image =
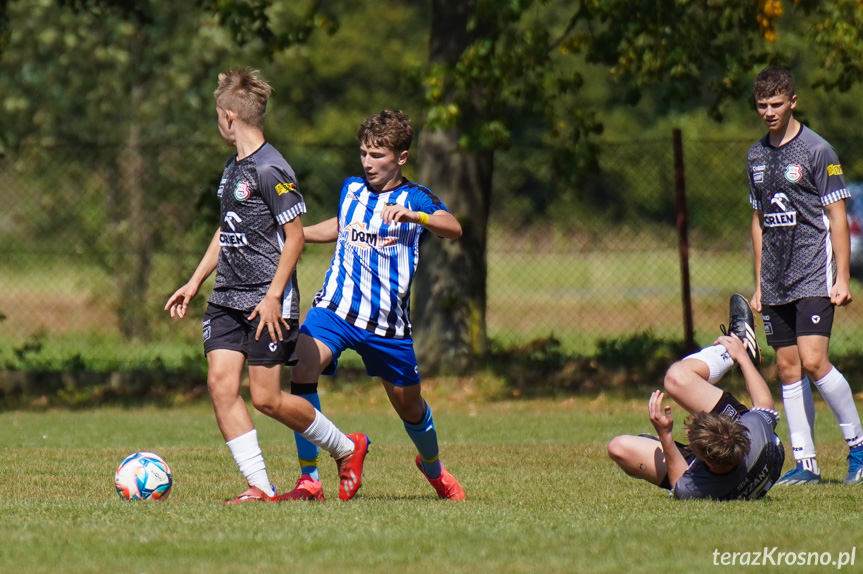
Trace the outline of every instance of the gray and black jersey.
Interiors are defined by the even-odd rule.
[[[746,427],[750,441],[750,449],[742,465],[729,473],[717,474],[711,472],[705,463],[696,458],[676,483],[672,492],[673,496],[678,499],[691,499],[708,498],[716,500],[753,500],[763,497],[780,477],[785,457],[784,449],[775,431],[780,415],[771,409],[753,408],[740,416],[739,421]]]
[[[267,142],[256,151],[240,161],[235,154],[226,164],[218,190],[220,201],[220,249],[214,288],[208,302],[225,307],[250,312],[262,301],[275,274],[284,245],[285,238],[282,226],[306,212],[304,200],[299,190],[293,169],[276,149]],[[299,319],[299,295],[295,268],[285,289],[282,305],[283,318]]]
[[[750,188],[750,202],[753,208],[762,212],[764,217],[761,271],[761,288],[762,302],[771,305],[781,305],[806,297],[828,297],[836,276],[836,266],[831,242],[829,221],[823,207],[850,196],[846,189],[841,167],[837,155],[829,143],[807,127],[802,125],[799,133],[789,142],[779,147],[773,147],[769,142],[769,134],[752,146],[747,156]]]

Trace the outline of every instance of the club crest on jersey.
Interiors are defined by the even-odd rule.
[[[381,237],[376,233],[369,232],[366,227],[365,223],[361,222],[359,223],[352,223],[346,227],[344,232],[347,234],[347,243],[357,248],[364,249],[391,246],[397,242],[397,237]]]
[[[241,181],[237,183],[235,188],[234,193],[235,198],[239,201],[244,201],[249,198],[251,194],[248,182]]]
[[[797,164],[790,164],[786,167],[784,175],[786,179],[791,182],[795,182],[799,181],[802,177],[802,167]]]

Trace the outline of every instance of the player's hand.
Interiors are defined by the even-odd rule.
[[[837,279],[837,280],[830,292],[831,303],[838,306],[844,306],[852,302],[852,296],[850,290],[849,281]]]
[[[381,218],[385,224],[400,223],[419,223],[420,217],[419,212],[413,211],[402,205],[396,204],[387,204],[383,211],[381,213]]]
[[[283,334],[281,326],[290,331],[290,326],[282,316],[282,307],[280,299],[276,297],[265,296],[263,300],[257,305],[248,318],[251,321],[260,316],[260,320],[255,335],[255,340],[259,340],[264,329],[266,328],[273,342],[283,341]]]
[[[719,344],[723,346],[734,361],[739,364],[743,361],[751,361],[746,349],[747,349],[748,344],[740,339],[736,334],[731,333],[728,335],[721,335],[713,344]]]
[[[664,393],[658,390],[651,394],[648,405],[649,417],[651,422],[659,435],[670,434],[673,428],[673,418],[671,414],[671,407],[667,405],[663,407],[662,402],[664,398]]]
[[[164,310],[169,311],[172,318],[176,316],[182,319],[185,317],[188,304],[193,297],[198,293],[198,288],[188,283],[177,290],[169,299],[165,305]]]
[[[755,291],[750,300],[750,307],[756,312],[761,313],[762,311],[761,294],[761,290],[760,285]]]

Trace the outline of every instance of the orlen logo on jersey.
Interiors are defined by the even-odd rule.
[[[249,198],[250,194],[249,184],[243,181],[239,181],[235,189],[234,194],[235,198],[239,201],[243,201]]]
[[[347,243],[361,249],[390,246],[396,243],[397,238],[393,237],[380,237],[378,234],[367,231],[365,223],[353,223],[344,228],[347,235]]]
[[[795,182],[799,181],[802,177],[802,167],[797,164],[789,164],[785,170],[785,177],[788,181]]]
[[[796,211],[788,209],[794,207],[790,205],[790,200],[786,194],[779,192],[774,195],[771,199],[771,204],[779,208],[781,212],[768,213],[764,215],[764,223],[765,227],[795,226],[797,222],[796,219]]]
[[[220,233],[220,246],[225,247],[236,247],[247,246],[248,242],[245,233],[237,232],[235,223],[241,223],[242,220],[238,214],[232,211],[228,211],[225,216],[224,221],[230,228],[232,232],[222,231]]]

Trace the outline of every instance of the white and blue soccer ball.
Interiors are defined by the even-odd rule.
[[[164,459],[152,452],[137,452],[126,457],[117,468],[115,475],[115,487],[120,497],[127,500],[162,500],[170,494],[173,484],[171,471]]]

